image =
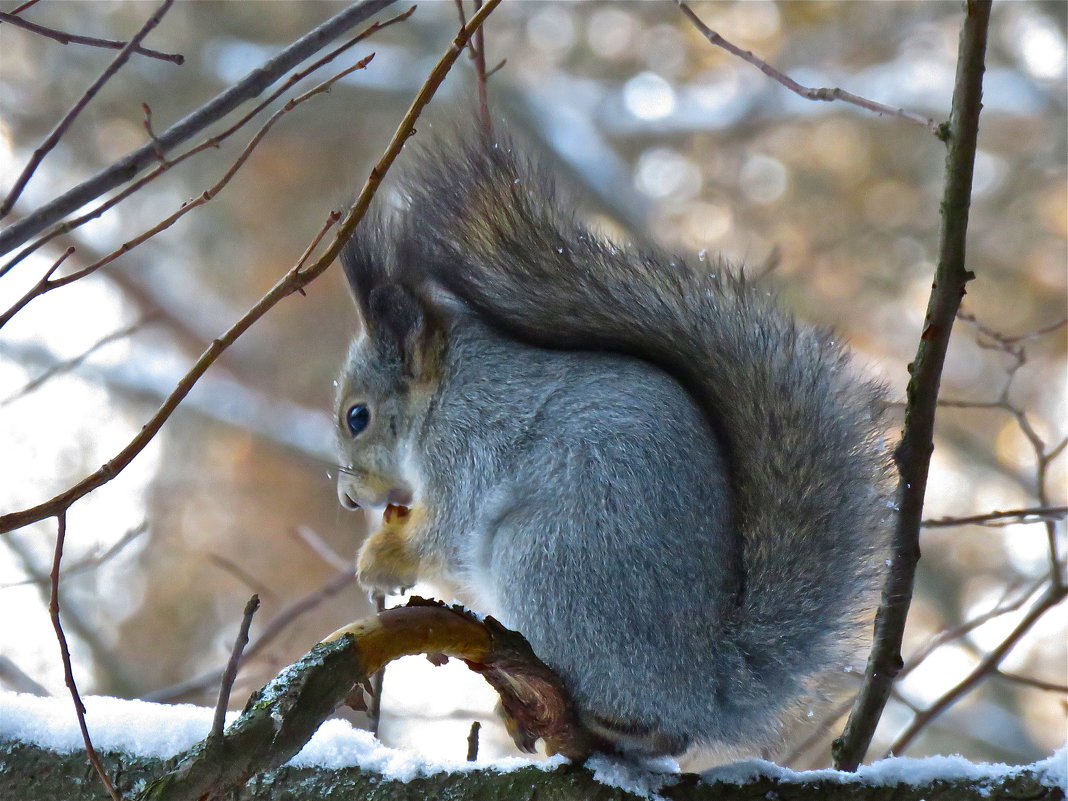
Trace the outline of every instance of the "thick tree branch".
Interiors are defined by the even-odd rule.
[[[429,799],[491,799],[498,801],[638,801],[652,797],[678,801],[755,801],[762,798],[784,801],[952,801],[1062,801],[1066,797],[1044,762],[985,779],[935,778],[912,784],[862,780],[850,784],[802,773],[779,778],[756,776],[747,781],[707,781],[695,774],[657,776],[664,782],[655,792],[638,794],[596,780],[593,770],[568,765],[549,771],[533,765],[503,773],[493,769],[433,773],[402,781],[359,767],[334,768],[285,766],[263,773],[225,795],[226,801],[261,801],[284,798],[288,801],[422,801]],[[84,778],[84,762],[78,754],[56,753],[40,747],[0,738],[0,762],[11,797],[36,801],[100,801],[100,794]],[[162,760],[117,753],[102,753],[107,768],[118,776],[124,789],[152,780],[162,770]]]
[[[561,681],[536,657],[522,637],[502,627],[489,617],[482,621],[461,610],[414,598],[406,607],[392,609],[337,631],[251,697],[241,716],[220,736],[210,736],[183,755],[174,769],[148,786],[140,798],[144,801],[187,801],[224,793],[263,771],[278,767],[298,753],[326,717],[386,663],[401,656],[424,653],[462,659],[500,691],[504,705],[531,738],[544,738],[550,750],[580,759],[588,754],[592,741],[578,724]]]
[[[841,737],[833,745],[835,766],[853,771],[863,760],[895,679],[902,666],[901,643],[913,591],[916,564],[919,558],[919,533],[933,442],[934,421],[941,375],[952,327],[967,282],[975,276],[966,269],[966,240],[985,63],[985,52],[991,0],[968,0],[961,31],[956,77],[947,140],[946,181],[941,208],[942,214],[938,264],[917,354],[910,370],[903,436],[894,456],[900,476],[896,495],[898,512],[892,542],[892,560],[875,623],[874,642],[865,673],[865,680]]]

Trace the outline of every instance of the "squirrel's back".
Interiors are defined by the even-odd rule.
[[[663,376],[664,386],[604,399],[607,412],[571,450],[554,433],[551,415],[530,431],[535,443],[529,459],[515,468],[529,496],[500,511],[484,561],[505,580],[495,591],[511,611],[510,620],[571,683],[593,729],[647,751],[677,752],[693,742],[772,743],[782,717],[830,671],[841,671],[873,597],[875,557],[883,545],[886,457],[877,441],[883,390],[855,373],[843,348],[826,332],[797,324],[776,307],[766,292],[720,264],[707,273],[677,260],[624,250],[592,234],[561,209],[550,180],[504,145],[473,139],[467,145],[445,145],[424,155],[406,183],[411,204],[385,235],[404,279],[412,286],[436,284],[461,300],[493,336],[530,347],[581,354],[608,353]],[[356,243],[349,257],[349,273],[369,258],[368,240]],[[626,403],[635,404],[633,425],[624,425]],[[581,557],[554,553],[553,548],[584,549]],[[521,544],[540,536],[536,549]]]

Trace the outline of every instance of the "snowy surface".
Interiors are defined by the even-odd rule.
[[[96,748],[162,758],[170,757],[204,738],[209,730],[214,710],[190,705],[161,705],[138,701],[91,696],[84,699],[90,732]],[[369,733],[340,720],[328,720],[290,764],[331,768],[360,767],[399,781],[445,771],[464,771],[489,768],[503,772],[529,766],[552,770],[563,762],[562,757],[540,762],[516,757],[488,761],[428,760],[411,753],[383,746]],[[1021,766],[975,763],[957,757],[893,758],[862,767],[856,774],[827,770],[795,772],[761,760],[746,760],[702,773],[704,780],[741,784],[763,776],[791,782],[819,781],[858,782],[876,785],[923,785],[934,779],[992,780],[1018,772]],[[70,698],[48,698],[0,691],[0,740],[18,740],[62,752],[82,750],[83,744]],[[596,779],[607,785],[624,788],[645,798],[656,799],[658,790],[675,782],[677,766],[667,759],[643,767],[605,758],[595,758],[589,763]],[[1068,787],[1068,750],[1062,749],[1033,766],[1043,773],[1044,785]]]
[[[831,781],[841,783],[856,781],[871,785],[888,786],[903,784],[914,786],[925,785],[936,779],[951,780],[994,780],[1020,772],[1023,768],[1032,768],[1042,773],[1042,784],[1065,787],[1068,782],[1068,749],[1062,748],[1046,759],[1033,765],[1015,766],[998,763],[974,763],[960,756],[936,756],[921,758],[892,758],[861,766],[855,774],[831,769],[796,772],[767,761],[752,759],[711,769],[702,774],[705,781],[745,784],[761,776],[791,782],[814,781]]]
[[[214,713],[213,709],[189,705],[165,705],[99,696],[88,696],[83,699],[87,710],[86,721],[95,747],[100,750],[120,751],[149,757],[168,758],[200,741],[209,733]],[[427,760],[413,753],[383,746],[368,731],[352,727],[348,722],[336,719],[326,721],[304,748],[288,764],[295,766],[315,766],[329,768],[360,767],[400,781],[441,772],[456,772],[490,768],[502,772],[532,765],[549,771],[563,763],[563,757],[537,761],[517,757],[469,762],[465,760]],[[0,691],[0,739],[12,739],[63,752],[82,750],[84,745],[71,700]],[[227,720],[232,721],[237,713],[229,713]]]

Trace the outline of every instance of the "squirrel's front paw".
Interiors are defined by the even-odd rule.
[[[391,594],[403,592],[415,584],[419,576],[419,560],[410,547],[412,529],[410,512],[404,507],[387,507],[382,526],[367,538],[357,556],[357,580],[365,589]]]
[[[378,560],[373,556],[369,556],[366,549],[362,549],[357,560],[356,577],[358,583],[365,589],[371,592],[378,592],[385,595],[396,595],[403,594],[417,582],[417,572],[413,569],[398,569],[398,565],[390,565]]]

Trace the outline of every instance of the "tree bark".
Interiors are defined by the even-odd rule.
[[[320,801],[325,798],[335,801],[424,801],[434,798],[477,801],[521,799],[544,801],[636,801],[643,796],[596,782],[590,769],[567,766],[548,772],[533,766],[506,773],[482,770],[460,773],[442,773],[400,782],[357,768],[333,769],[283,766],[261,774],[223,796],[228,801]],[[763,798],[784,801],[911,801],[972,801],[979,798],[1000,801],[1031,799],[1038,801],[1064,801],[1064,788],[1044,785],[1041,773],[1032,767],[1015,775],[986,782],[956,779],[936,780],[919,786],[895,785],[840,784],[828,780],[795,782],[763,777],[743,784],[707,783],[694,774],[666,777],[673,784],[655,792],[670,801],[752,801]],[[0,801],[106,801],[106,792],[80,752],[62,754],[32,745],[0,739]],[[134,797],[145,785],[172,766],[163,760],[103,751],[100,758],[125,798]]]

